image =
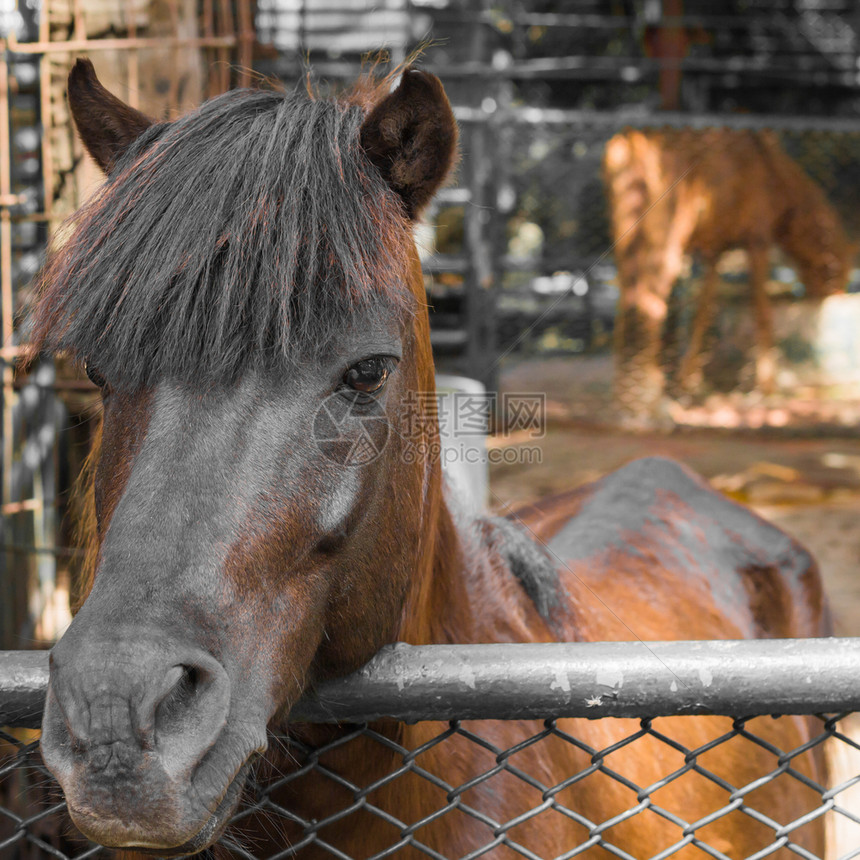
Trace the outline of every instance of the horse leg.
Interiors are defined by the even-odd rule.
[[[623,423],[632,429],[643,429],[669,427],[673,421],[664,413],[665,375],[661,365],[662,336],[666,321],[669,297],[674,284],[681,273],[686,236],[672,225],[663,244],[651,242],[649,247],[640,249],[636,277],[627,279],[622,268],[622,286],[615,332],[615,397]]]
[[[705,337],[713,320],[716,302],[716,288],[718,280],[715,261],[710,259],[705,261],[705,271],[701,290],[698,297],[697,306],[687,347],[682,360],[679,372],[679,386],[684,392],[692,393],[700,387],[702,382],[702,370],[704,362],[703,347]]]
[[[615,328],[615,378],[614,395],[622,424],[632,429],[646,429],[654,423],[664,391],[664,375],[659,361],[662,330],[666,315],[667,303],[644,284],[640,283],[622,288]]]
[[[755,346],[754,351],[756,388],[765,393],[772,393],[775,386],[776,361],[774,351],[773,316],[771,303],[766,288],[769,272],[769,248],[764,245],[757,245],[749,248],[750,278],[755,324]]]

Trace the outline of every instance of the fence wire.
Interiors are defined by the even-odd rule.
[[[448,860],[436,847],[442,832],[459,831],[463,857],[523,857],[532,860],[566,860],[595,848],[588,856],[610,856],[637,860],[637,828],[660,831],[663,843],[654,858],[689,856],[688,846],[721,860],[739,856],[718,834],[722,818],[744,819],[741,828],[758,836],[755,858],[792,855],[810,859],[821,856],[808,848],[813,830],[826,818],[830,841],[838,831],[841,860],[860,855],[860,819],[856,797],[860,773],[844,768],[833,785],[825,785],[808,775],[810,760],[828,746],[830,762],[858,754],[860,747],[844,728],[853,717],[844,714],[814,717],[810,741],[794,749],[779,749],[767,739],[769,724],[791,716],[725,718],[725,730],[697,748],[688,748],[672,736],[682,717],[630,720],[627,734],[607,746],[596,746],[580,737],[582,722],[551,719],[516,723],[516,742],[502,747],[493,741],[493,721],[457,721],[422,724],[424,739],[419,745],[403,745],[397,723],[379,729],[363,724],[340,729],[324,728],[328,742],[310,743],[300,725],[292,737],[271,737],[270,748],[278,751],[278,765],[261,762],[248,780],[243,802],[219,843],[228,856],[257,860],[292,857],[312,848],[315,856],[353,857],[341,833],[352,825],[379,832],[385,844],[371,853],[375,859],[399,854]],[[12,729],[0,734],[0,856],[6,860],[33,860],[50,857],[74,860],[111,854],[109,850],[74,837],[59,788],[41,762],[36,733]],[[528,750],[546,743],[574,747],[581,766],[553,785],[527,768]],[[625,771],[626,755],[651,755],[658,746],[671,751],[672,767],[649,785],[638,785]],[[764,749],[772,759],[769,768],[736,785],[721,774],[724,756],[756,755]],[[432,800],[414,820],[401,820],[386,807],[392,791],[420,793]],[[391,765],[363,784],[345,777],[338,764],[352,753]],[[780,820],[762,799],[774,785],[803,798],[802,814]],[[593,791],[595,795],[623,797],[625,802],[607,818],[593,818],[571,799]],[[708,813],[694,818],[678,799],[703,794],[716,799]],[[325,813],[310,817],[299,813],[310,787],[324,800]],[[466,755],[473,759],[474,770],[464,782],[451,778]],[[516,812],[498,797],[517,795]],[[438,764],[451,761],[451,773]]]

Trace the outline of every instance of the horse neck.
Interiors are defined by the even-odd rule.
[[[825,260],[832,259],[835,265],[843,261],[847,254],[848,247],[839,217],[827,199],[823,190],[782,148],[772,133],[762,133],[756,137],[771,171],[775,175],[779,189],[779,200],[783,208],[779,244],[786,253],[798,263],[819,267]]]
[[[816,188],[812,188],[804,200],[800,200],[791,208],[787,224],[782,236],[781,247],[798,266],[810,298],[823,298],[846,288],[849,263],[850,248],[837,215]]]
[[[401,618],[397,639],[410,644],[463,644],[496,641],[525,641],[550,640],[554,638],[547,625],[543,624],[521,572],[514,572],[512,558],[522,559],[522,553],[510,553],[510,531],[516,527],[507,521],[487,516],[474,517],[456,509],[440,491],[435,509],[426,512],[433,519],[432,540],[429,556],[418,568]],[[526,535],[517,535],[515,543],[529,544]]]

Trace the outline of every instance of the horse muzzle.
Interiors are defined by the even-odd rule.
[[[41,741],[43,759],[64,790],[72,820],[85,836],[104,845],[170,853],[187,853],[201,849],[215,839],[239,800],[249,758],[265,744],[265,725],[250,739],[247,721],[241,721],[242,732],[231,727],[231,684],[226,671],[216,659],[198,647],[172,640],[170,636],[124,629],[120,635],[75,637],[72,628],[52,651],[50,680]]]

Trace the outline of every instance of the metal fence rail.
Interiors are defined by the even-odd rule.
[[[740,816],[761,834],[761,849],[751,856],[819,856],[804,847],[805,834],[823,815],[830,830],[828,858],[860,856],[860,750],[848,711],[860,711],[860,639],[823,639],[740,642],[603,643],[542,645],[388,647],[355,676],[327,684],[293,708],[291,736],[271,740],[291,765],[286,771],[261,765],[249,780],[243,804],[220,843],[232,856],[247,858],[288,857],[309,846],[335,857],[348,857],[331,827],[351,815],[385,824],[391,840],[377,855],[444,857],[433,848],[433,831],[443,823],[467,828],[472,840],[461,856],[568,858],[599,847],[616,857],[633,858],[621,834],[658,818],[669,835],[657,858],[669,857],[694,846],[713,858],[735,858],[729,845],[709,842],[709,829],[726,816]],[[6,860],[108,856],[110,852],[72,837],[59,790],[41,764],[35,730],[47,681],[46,652],[0,653],[0,725],[17,726],[0,731],[0,857]],[[556,785],[527,769],[528,751],[542,744],[576,748],[577,767]],[[767,750],[773,766],[736,786],[721,773],[723,750]],[[625,804],[602,821],[589,818],[565,793],[579,785],[621,792]],[[790,785],[805,798],[802,814],[778,821],[760,804],[761,792],[776,784]],[[435,798],[433,809],[408,822],[386,809],[386,791],[417,791],[419,786]],[[657,748],[669,753],[672,766],[650,785],[637,784],[624,769],[625,755],[652,756]],[[778,749],[767,737],[776,720],[792,720],[811,713],[812,740],[795,749]],[[667,792],[687,779],[690,791],[714,791],[720,799],[706,815],[692,819],[669,801]],[[709,741],[692,749],[678,740],[684,714],[726,714]],[[323,817],[303,817],[289,803],[307,789],[309,778],[316,792],[331,793],[334,802]],[[513,815],[494,814],[480,799],[527,785],[529,801]],[[337,764],[351,748],[378,764],[363,784],[344,776]],[[818,748],[839,765],[825,786],[809,776],[803,763]],[[563,828],[566,841],[548,853],[536,853],[529,841],[535,826]],[[438,763],[461,761],[466,750],[477,763],[468,775]],[[419,724],[420,731],[400,732],[393,720],[367,725],[384,716]],[[338,722],[341,728],[304,731],[300,724]],[[613,741],[599,744],[595,725],[606,726]],[[589,723],[564,718],[628,717]]]

